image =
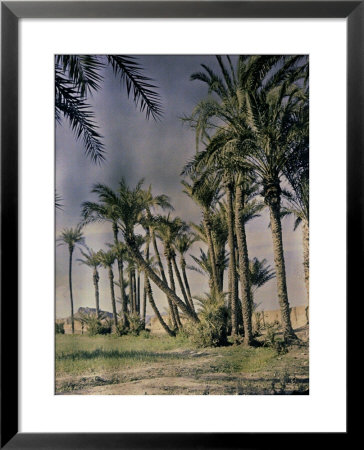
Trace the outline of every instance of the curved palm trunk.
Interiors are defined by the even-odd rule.
[[[244,207],[244,196],[242,186],[237,186],[236,191],[236,201],[235,224],[239,256],[239,270],[242,301],[242,309],[244,328],[244,341],[247,345],[251,344],[253,339],[252,332],[252,299],[249,264],[248,250],[246,236],[244,219],[241,214]]]
[[[129,326],[129,324],[127,316],[127,302],[124,285],[123,265],[123,261],[121,257],[117,257],[118,268],[119,280],[121,299],[121,311],[122,321],[125,326]],[[114,242],[116,245],[119,243],[118,236],[118,227],[116,223],[114,222],[112,226],[113,230],[114,238]]]
[[[283,248],[282,234],[280,212],[280,197],[274,197],[267,200],[266,201],[269,207],[270,215],[270,219],[272,234],[274,254],[274,258],[276,273],[278,295],[281,312],[284,337],[287,339],[291,338],[296,339],[296,336],[291,325],[290,312],[287,289],[286,279],[285,262]]]
[[[181,275],[176,262],[175,256],[172,257],[172,262],[174,270],[175,273],[182,293],[182,295],[186,304],[189,308],[191,308],[187,295],[184,285],[182,281]]]
[[[99,280],[99,274],[96,267],[94,268],[93,277],[93,282],[95,289],[95,295],[96,311],[96,315],[98,319],[100,315],[99,300],[99,284],[98,286]]]
[[[219,291],[219,284],[217,272],[216,257],[213,241],[212,236],[212,229],[210,215],[207,209],[204,212],[204,217],[203,221],[206,232],[206,233],[211,261],[211,265],[212,273],[214,288],[218,293]]]
[[[307,323],[309,323],[309,226],[308,222],[304,220],[302,224],[303,238],[303,257],[304,275],[305,283],[307,294],[307,306],[306,311]]]
[[[236,276],[236,265],[234,239],[233,207],[232,186],[229,184],[226,189],[227,201],[227,211],[228,233],[228,243],[230,252],[229,259],[229,273],[228,271],[229,285],[230,293],[229,293],[231,308],[232,334],[235,337],[238,333],[239,319],[240,307],[238,299],[237,291]]]
[[[167,285],[168,285],[167,279],[165,273],[162,261],[160,255],[155,235],[154,231],[151,227],[150,231],[152,239],[155,256],[157,257],[158,264],[163,282]],[[177,323],[175,315],[173,301],[167,296],[166,295],[167,303],[168,303],[171,322],[174,328],[177,328]]]
[[[187,295],[190,306],[193,311],[195,311],[195,309],[192,297],[188,280],[186,270],[186,262],[183,256],[181,256],[180,261],[181,268],[182,272],[183,279],[186,290]]]
[[[147,276],[145,276],[145,280],[146,290],[148,294],[149,301],[154,312],[163,328],[167,333],[170,337],[175,337],[175,332],[170,329],[163,319],[154,301],[152,290],[149,280]]]
[[[70,295],[71,315],[71,324],[72,334],[74,334],[74,310],[73,299],[72,280],[72,266],[73,246],[69,246],[69,285]]]
[[[167,295],[186,315],[188,317],[195,322],[199,322],[198,316],[187,308],[182,300],[169,288],[167,284],[163,282],[144,259],[135,245],[130,239],[126,239],[126,245],[128,249],[131,253],[137,262],[150,279],[156,284],[159,289]]]
[[[115,328],[116,328],[118,324],[117,317],[116,305],[114,289],[114,278],[113,271],[111,266],[109,266],[108,269],[109,275],[110,289],[112,306],[114,322]]]
[[[176,292],[174,279],[171,260],[172,259],[169,255],[169,253],[167,249],[165,253],[165,254],[167,262],[167,266],[170,283],[169,285],[172,291]],[[179,316],[178,310],[175,304],[172,301],[172,319],[175,323],[176,324],[176,328],[180,328],[182,324],[181,323]]]

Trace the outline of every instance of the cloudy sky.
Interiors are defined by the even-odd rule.
[[[196,152],[194,132],[181,122],[181,116],[190,113],[198,101],[206,95],[206,85],[197,81],[190,81],[190,74],[200,70],[202,62],[216,69],[215,56],[137,56],[147,75],[153,78],[158,86],[162,101],[164,114],[161,121],[147,120],[144,113],[140,112],[126,94],[118,79],[108,69],[103,72],[104,80],[101,88],[88,102],[93,105],[106,149],[106,162],[100,166],[94,164],[85,156],[82,142],[76,140],[66,121],[56,127],[56,189],[63,199],[63,210],[56,211],[56,235],[65,227],[73,227],[80,221],[80,205],[84,200],[97,200],[90,192],[93,184],[97,182],[104,183],[116,189],[119,181],[123,176],[131,186],[144,177],[146,187],[152,184],[153,194],[165,193],[169,196],[175,209],[174,213],[187,221],[200,222],[201,212],[188,197],[182,193],[180,172],[184,165]],[[287,217],[283,222],[283,233],[289,300],[292,306],[306,304],[302,262],[301,228],[293,232],[293,219]],[[268,226],[268,215],[266,209],[260,217],[247,225],[249,257],[265,258],[274,267],[271,235]],[[59,245],[56,249],[56,317],[67,317],[70,313],[68,278],[68,247]],[[74,305],[76,310],[81,306],[95,306],[92,270],[76,261],[80,254],[77,249],[74,254],[73,280]],[[97,251],[113,240],[110,224],[93,224],[84,229],[87,246]],[[261,303],[260,309],[279,309],[276,291],[276,280],[273,279],[255,293],[255,301]],[[100,269],[100,309],[111,311],[111,303],[106,269]],[[207,279],[198,273],[188,271],[193,296],[208,290]],[[154,287],[155,298],[162,312],[166,305],[164,294]],[[196,243],[191,253],[198,255],[201,243]],[[153,314],[149,306],[146,313]],[[188,263],[192,264],[192,258],[188,257]]]

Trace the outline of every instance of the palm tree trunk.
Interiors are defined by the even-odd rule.
[[[99,288],[98,284],[99,280],[99,276],[98,272],[96,268],[94,268],[93,279],[93,281],[95,289],[95,295],[96,311],[96,315],[98,319],[100,315],[99,300]]]
[[[117,317],[116,305],[114,289],[114,278],[113,271],[111,266],[110,265],[108,269],[109,271],[109,278],[110,286],[111,298],[113,314],[115,329],[116,329],[118,324]]]
[[[233,188],[231,184],[228,184],[226,191],[227,199],[227,211],[228,233],[228,243],[230,252],[229,259],[229,273],[228,271],[230,293],[229,293],[231,308],[232,334],[234,336],[238,335],[239,315],[239,305],[237,292],[236,285],[236,265],[234,240],[234,232],[233,209],[233,201],[232,190]]]
[[[69,286],[70,294],[71,314],[71,324],[72,334],[74,334],[74,310],[73,299],[72,280],[72,260],[73,250],[73,246],[69,246]]]
[[[213,280],[214,288],[218,293],[219,291],[219,285],[217,271],[216,261],[216,257],[212,236],[212,229],[210,215],[208,210],[204,210],[204,218],[203,220],[206,233],[211,261],[212,274]]]
[[[270,212],[270,219],[272,234],[276,275],[277,283],[278,297],[281,311],[283,331],[285,339],[296,339],[296,336],[291,325],[290,312],[287,289],[286,278],[285,264],[283,248],[282,234],[280,212],[280,199],[273,201],[270,199],[267,201]]]
[[[167,266],[170,283],[169,285],[172,291],[176,292],[175,284],[174,279],[171,260],[172,259],[169,255],[169,253],[167,249],[165,253],[165,254],[167,261]],[[176,328],[180,328],[182,324],[181,324],[178,312],[177,306],[172,302],[172,322],[173,320],[173,315],[176,326]]]
[[[185,259],[181,256],[180,262],[184,284],[186,288],[187,295],[191,309],[194,311],[195,311],[195,309],[192,297],[188,280],[186,270],[186,263]]]
[[[127,317],[127,303],[124,285],[123,266],[123,260],[118,255],[117,259],[118,267],[119,281],[121,297],[121,310],[122,320],[123,324],[127,327],[129,325]],[[116,246],[117,246],[119,242],[118,237],[118,228],[117,223],[114,222],[112,226],[113,230],[114,238],[114,242]]]
[[[242,186],[237,186],[236,191],[235,229],[236,229],[239,258],[239,268],[241,292],[243,321],[244,325],[244,341],[247,345],[251,344],[253,339],[252,332],[252,301],[250,277],[249,263],[248,250],[246,236],[244,219],[241,214],[244,207],[244,198]]]
[[[154,301],[152,290],[149,280],[147,276],[145,276],[146,292],[147,290],[149,301],[150,303],[154,312],[160,323],[169,336],[173,337],[175,336],[175,332],[170,329],[163,319]]]
[[[307,307],[306,309],[307,323],[309,323],[309,226],[308,222],[304,220],[302,223],[303,239],[303,257],[304,275],[305,283],[307,294]]]
[[[137,313],[137,299],[136,284],[136,280],[135,269],[133,269],[132,272],[132,279],[133,287],[132,285],[133,293],[133,307],[134,313],[138,314]]]
[[[175,273],[182,293],[182,295],[186,304],[189,308],[191,308],[186,292],[178,267],[176,261],[175,256],[172,257],[172,262],[174,270]]]
[[[167,284],[163,282],[144,259],[137,248],[133,241],[126,239],[126,246],[142,269],[147,275],[157,286],[163,292],[187,315],[191,320],[195,322],[199,322],[198,316],[187,308],[182,300],[171,290]]]
[[[150,228],[150,232],[152,239],[154,252],[156,257],[157,257],[158,264],[163,282],[167,285],[168,285],[167,279],[165,273],[163,265],[158,248],[157,242],[153,228]],[[166,296],[167,302],[169,306],[169,310],[171,322],[174,328],[177,328],[177,323],[174,311],[174,307],[173,302],[168,296]]]
[[[140,304],[140,272],[141,271],[137,270],[137,289],[136,287],[137,295],[137,312],[140,316],[140,309],[141,311]]]
[[[134,308],[133,291],[133,287],[132,272],[131,268],[128,269],[129,287],[129,296],[130,312],[133,313],[134,313]]]
[[[148,280],[147,276],[144,272],[144,283],[143,296],[142,313],[142,317],[143,327],[145,330],[146,318],[146,308],[147,296],[148,284],[147,286]],[[149,250],[149,243],[147,243],[146,248],[146,260],[149,261],[149,255],[150,257]]]

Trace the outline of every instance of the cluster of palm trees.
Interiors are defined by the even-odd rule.
[[[191,78],[204,83],[208,91],[207,96],[196,105],[191,115],[183,119],[195,129],[198,149],[195,156],[184,168],[182,174],[191,178],[191,184],[185,183],[192,198],[201,206],[203,213],[203,227],[206,231],[214,290],[221,291],[218,275],[218,246],[214,243],[211,211],[223,192],[227,212],[229,257],[229,299],[232,317],[232,334],[238,334],[239,322],[243,322],[245,341],[249,344],[252,340],[252,294],[249,270],[249,259],[245,226],[263,206],[268,208],[272,235],[278,296],[281,312],[284,335],[287,339],[295,338],[290,319],[281,223],[282,216],[291,213],[296,214],[296,225],[302,220],[304,237],[304,262],[306,285],[308,291],[308,227],[309,223],[308,168],[308,59],[304,56],[240,56],[235,67],[230,58],[216,57],[221,73],[216,73],[209,67],[203,65],[203,71],[193,74]],[[237,277],[240,281],[240,303]],[[260,205],[257,197],[264,201]]]
[[[101,265],[108,270],[114,325],[118,327],[118,319],[127,328],[131,314],[137,315],[145,323],[147,300],[166,332],[173,337],[187,319],[192,324],[200,321],[190,286],[187,269],[203,273],[209,280],[210,296],[223,297],[227,292],[227,306],[229,313],[229,330],[234,338],[243,335],[247,346],[253,343],[252,316],[254,305],[253,295],[256,289],[275,276],[277,281],[277,291],[282,317],[282,328],[286,339],[295,339],[290,319],[281,223],[285,215],[294,214],[296,218],[295,227],[302,223],[304,246],[304,272],[308,294],[308,233],[309,227],[308,206],[308,62],[305,56],[240,56],[235,65],[230,58],[217,57],[219,74],[207,66],[190,78],[206,84],[207,94],[183,120],[196,131],[197,150],[193,159],[186,164],[181,173],[184,192],[200,207],[202,220],[199,224],[187,223],[180,218],[171,216],[173,208],[167,195],[153,195],[151,187],[144,189],[142,180],[132,189],[122,178],[116,191],[103,184],[95,184],[91,192],[98,198],[95,202],[87,201],[81,205],[81,222],[75,229],[64,229],[58,240],[69,247],[69,271],[72,326],[73,332],[72,257],[75,245],[84,244],[82,229],[92,222],[108,222],[115,239],[105,251],[82,250],[82,262],[92,268],[97,315],[99,311],[98,269]],[[247,241],[246,224],[258,216],[263,209],[268,207],[273,244],[275,271],[263,260],[249,258]],[[159,310],[154,299],[153,284],[165,294],[168,307],[168,320]],[[195,265],[187,265],[186,255],[197,241],[204,243],[204,249],[200,248],[200,257],[191,255]],[[120,292],[120,312],[116,309],[115,284]],[[118,282],[114,281],[113,264],[117,266]],[[226,287],[223,280],[226,270],[228,274]]]

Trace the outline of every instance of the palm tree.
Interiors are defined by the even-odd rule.
[[[164,254],[166,259],[169,279],[169,285],[172,290],[176,292],[173,270],[173,268],[179,283],[182,294],[187,307],[190,308],[188,300],[175,259],[175,252],[173,246],[175,240],[179,233],[185,230],[186,226],[179,217],[171,219],[169,213],[168,216],[159,216],[155,219],[158,224],[156,229],[157,233],[164,245]],[[172,302],[172,309],[170,306],[170,311],[172,323],[178,327],[182,327],[181,326],[178,310]]]
[[[142,190],[142,181],[139,182],[134,189],[130,189],[123,179],[119,184],[119,191],[120,201],[117,207],[119,216],[118,221],[118,226],[123,236],[127,248],[136,263],[147,276],[151,280],[172,300],[174,304],[184,312],[188,318],[195,322],[199,321],[197,315],[188,308],[185,304],[176,294],[157,274],[143,257],[138,247],[135,231],[135,226],[143,221],[143,217],[146,207]]]
[[[69,123],[77,138],[82,137],[85,148],[86,155],[90,157],[92,161],[100,163],[104,160],[104,145],[95,120],[95,115],[87,101],[88,95],[98,91],[103,78],[102,73],[106,67],[111,67],[115,75],[119,77],[125,87],[128,96],[132,95],[135,103],[141,110],[146,112],[146,118],[152,117],[157,120],[162,114],[159,94],[155,91],[156,87],[151,84],[151,79],[143,75],[143,70],[134,57],[122,55],[56,55],[55,60],[55,111],[56,121],[60,124],[62,116],[68,119]]]
[[[100,314],[99,299],[99,277],[98,268],[100,265],[99,255],[91,249],[87,248],[87,253],[81,250],[80,251],[84,259],[78,259],[79,262],[93,269],[93,282],[95,290],[96,315],[98,319]]]
[[[250,283],[252,294],[252,300],[253,302],[254,295],[257,289],[261,287],[269,281],[275,277],[275,272],[268,263],[266,259],[259,260],[259,259],[255,257],[249,261],[250,279]]]
[[[296,56],[247,56],[239,57],[235,72],[229,57],[228,59],[230,70],[226,68],[221,57],[217,57],[222,73],[222,79],[210,69],[204,66],[205,71],[192,75],[192,79],[196,79],[206,83],[212,95],[198,104],[190,117],[186,119],[196,130],[196,142],[207,134],[207,130],[212,128],[216,131],[228,130],[232,135],[231,143],[241,152],[246,169],[253,171],[263,186],[262,194],[270,212],[271,225],[277,280],[278,295],[281,308],[284,334],[286,338],[295,338],[290,319],[280,217],[281,190],[280,179],[289,156],[301,136],[307,134],[306,117],[302,120],[303,112],[307,110],[307,94],[306,90],[307,72],[307,58]]]
[[[123,260],[126,250],[125,246],[119,242],[118,233],[119,232],[117,222],[119,213],[118,208],[120,199],[117,192],[116,192],[105,184],[98,183],[93,186],[91,193],[98,195],[98,202],[85,201],[81,205],[81,214],[83,218],[83,223],[86,224],[97,222],[107,222],[111,224],[114,240],[114,249],[116,254],[118,265],[119,284],[121,297],[122,313],[123,320],[125,325],[128,326],[128,320],[126,314],[126,302],[124,285],[123,280]]]
[[[155,256],[157,259],[160,274],[164,283],[168,285],[161,257],[159,251],[155,231],[155,227],[157,223],[152,214],[152,210],[159,208],[163,210],[173,210],[173,206],[171,205],[169,197],[163,194],[155,196],[152,193],[152,187],[149,186],[148,190],[142,191],[144,206],[145,204],[145,217],[143,221],[143,226],[147,234],[146,251],[146,258],[149,259],[149,247],[150,241],[152,242]],[[173,301],[167,297],[167,301],[171,311],[173,308]],[[146,297],[146,289],[147,287],[145,279],[145,292],[144,297]]]
[[[59,245],[67,245],[69,250],[69,284],[70,298],[71,314],[72,334],[74,334],[74,304],[73,300],[72,279],[72,258],[75,246],[78,245],[84,245],[84,237],[82,231],[82,226],[78,225],[77,227],[73,228],[67,228],[63,229],[58,239]]]
[[[189,184],[187,181],[182,181],[182,184],[185,188],[183,192],[187,194],[192,199],[201,207],[203,215],[203,222],[207,239],[211,261],[213,288],[218,292],[220,291],[220,287],[217,269],[216,254],[213,241],[212,214],[212,209],[218,198],[219,187],[217,179],[211,179],[203,185],[196,189],[196,185],[199,180],[191,176],[193,184]]]
[[[115,296],[114,289],[114,278],[113,271],[112,267],[115,261],[116,257],[115,253],[111,250],[106,252],[101,250],[98,253],[98,257],[101,265],[108,270],[108,274],[110,287],[111,299],[113,315],[115,328],[116,329],[118,325]]]

